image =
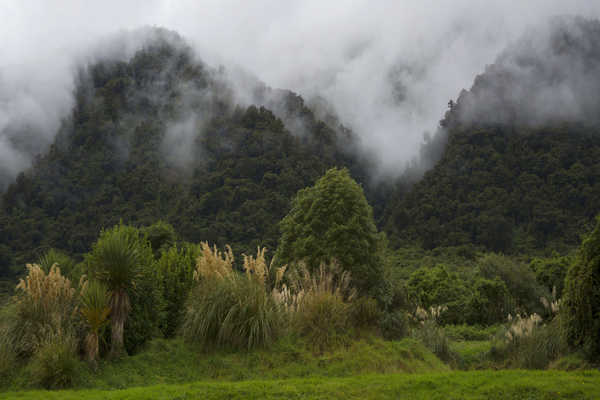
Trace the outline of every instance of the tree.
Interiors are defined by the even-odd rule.
[[[571,346],[584,347],[590,358],[595,359],[600,358],[600,217],[597,217],[597,223],[591,234],[584,239],[580,247],[575,260],[568,270],[565,282],[564,295],[564,301],[562,309],[565,322],[566,339]]]
[[[362,188],[352,179],[347,169],[329,169],[313,186],[300,190],[293,201],[291,210],[280,223],[281,236],[275,257],[279,265],[303,260],[313,272],[322,263],[328,263],[335,259],[344,270],[350,271],[354,285],[362,292],[372,291],[381,282],[383,271],[383,263],[382,250],[383,238],[377,231],[373,218],[373,212],[364,195]]]
[[[139,238],[137,229],[120,224],[111,229],[102,231],[98,240],[94,245],[88,259],[89,264],[96,279],[105,284],[110,292],[111,350],[111,357],[119,357],[124,351],[124,328],[131,306],[130,297],[128,291],[133,289],[141,271],[141,259]]]
[[[108,318],[110,313],[109,301],[110,299],[106,287],[97,281],[86,281],[81,291],[81,301],[80,312],[88,328],[88,332],[84,342],[86,357],[95,367],[99,351],[99,338],[101,331],[108,322]]]

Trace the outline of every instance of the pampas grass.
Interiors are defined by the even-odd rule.
[[[241,349],[249,349],[268,346],[276,339],[282,323],[281,308],[268,289],[270,270],[265,261],[264,254],[265,250],[259,248],[256,257],[244,256],[244,274],[233,271],[234,258],[229,245],[223,254],[215,247],[211,248],[207,243],[202,243],[202,255],[198,257],[194,279],[197,283],[190,293],[186,306],[186,311],[181,333],[187,341],[197,343],[205,348],[222,347]]]

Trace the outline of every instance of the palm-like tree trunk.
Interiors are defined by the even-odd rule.
[[[124,345],[124,327],[130,308],[130,304],[129,297],[125,289],[120,288],[114,291],[111,297],[111,350],[110,355],[112,359],[120,356],[125,352]]]

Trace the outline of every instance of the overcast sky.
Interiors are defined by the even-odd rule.
[[[165,27],[179,32],[209,65],[237,65],[251,72],[271,87],[292,89],[307,98],[319,94],[331,102],[344,122],[360,134],[366,146],[376,151],[387,168],[395,169],[416,155],[425,131],[434,132],[450,98],[455,100],[461,88],[469,88],[475,76],[494,60],[500,50],[528,29],[555,15],[579,15],[596,18],[600,16],[600,1],[594,0],[447,0],[294,1],[272,0],[239,1],[227,0],[152,0],[136,1],[114,0],[93,1],[3,0],[0,4],[0,153],[0,168],[23,169],[29,162],[27,155],[15,153],[3,136],[6,126],[27,124],[40,129],[40,140],[51,140],[62,116],[71,108],[74,65],[89,53],[98,41],[121,30],[131,30],[145,25]]]

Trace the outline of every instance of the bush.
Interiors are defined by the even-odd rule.
[[[279,332],[282,320],[281,309],[267,289],[267,280],[269,269],[264,262],[264,251],[259,253],[256,260],[250,256],[245,259],[246,274],[241,274],[233,270],[233,256],[230,249],[223,255],[216,248],[212,249],[206,243],[202,243],[202,256],[198,258],[198,264],[194,276],[199,283],[192,290],[187,301],[184,321],[182,327],[182,335],[187,341],[198,343],[205,348],[222,347],[241,349],[249,349],[268,346],[275,340]]]
[[[379,322],[379,327],[382,335],[385,339],[392,340],[398,340],[404,338],[410,333],[408,317],[406,313],[402,311],[392,311],[394,312],[384,313]]]
[[[284,286],[284,293],[293,293],[283,301],[291,315],[293,328],[308,341],[315,351],[320,352],[330,349],[346,341],[348,332],[352,325],[351,307],[356,292],[350,285],[350,275],[348,271],[343,271],[336,263],[328,265],[321,264],[318,271],[311,273],[303,262],[292,266],[287,276],[291,291],[287,292]]]
[[[439,265],[433,268],[422,268],[412,273],[408,281],[408,291],[411,298],[421,307],[428,309],[435,306],[443,306],[444,310],[443,314],[439,316],[438,320],[444,323],[463,323],[466,317],[465,312],[465,304],[469,296],[469,290],[466,286],[464,280],[456,273],[448,271],[447,266]]]
[[[14,337],[15,331],[13,327],[15,319],[15,310],[14,306],[6,306],[0,309],[0,377],[7,377],[15,367],[17,360],[16,345],[17,339]]]
[[[584,239],[573,263],[569,268],[565,282],[563,307],[561,307],[561,316],[565,322],[564,334],[568,343],[572,346],[582,349],[590,360],[600,360],[600,217],[598,217],[596,225],[591,234]]]
[[[350,316],[352,325],[356,328],[363,329],[376,327],[381,317],[381,313],[378,307],[376,299],[365,297],[360,297],[354,300],[350,309]]]
[[[166,316],[161,327],[161,331],[165,337],[171,337],[175,334],[183,319],[185,303],[193,283],[193,275],[196,264],[196,260],[200,252],[200,247],[192,244],[185,244],[179,247],[174,246],[165,251],[163,251],[160,258],[157,262],[157,267],[161,274],[163,279],[163,296],[165,300],[166,312]]]
[[[350,326],[350,305],[342,300],[344,299],[337,294],[325,291],[311,292],[304,296],[301,306],[295,316],[295,326],[298,332],[307,339],[312,346],[314,350],[321,353],[325,351],[333,348],[345,342],[347,338],[347,332]]]
[[[516,368],[535,369],[543,369],[565,352],[566,347],[559,328],[560,322],[556,317],[550,324],[543,325],[539,316],[534,314],[526,318],[518,316],[507,326],[502,327],[493,338],[491,353],[492,357],[498,361],[504,361],[506,365]]]
[[[60,270],[56,265],[52,266],[47,275],[39,266],[27,264],[28,275],[18,283],[15,299],[15,322],[12,327],[16,350],[21,356],[27,357],[34,353],[42,343],[46,335],[61,332],[70,333],[74,326],[75,309],[77,301],[74,288],[72,288],[70,280],[62,276]]]
[[[545,310],[540,300],[543,297],[550,298],[548,291],[536,281],[535,273],[525,264],[506,256],[498,254],[490,253],[478,260],[479,271],[482,277],[493,281],[497,279],[501,280],[505,285],[509,295],[510,300],[505,311],[512,314],[521,313],[531,314],[534,313],[542,314]]]
[[[39,385],[47,389],[57,389],[69,387],[73,384],[77,377],[80,366],[77,354],[77,344],[75,339],[71,335],[61,333],[49,335],[35,353],[31,361],[29,368],[32,378],[33,384]]]
[[[80,275],[76,272],[76,265],[73,259],[66,254],[58,250],[54,249],[50,249],[43,255],[39,259],[37,264],[41,267],[43,271],[47,273],[51,270],[52,266],[56,264],[60,269],[62,274],[65,276],[78,281]]]
[[[452,361],[456,358],[455,354],[451,351],[448,339],[443,328],[439,326],[434,319],[427,319],[420,324],[413,332],[413,336],[421,342],[440,359],[446,362]]]
[[[304,261],[311,272],[316,272],[322,263],[329,263],[336,259],[342,269],[352,272],[354,285],[364,294],[374,295],[383,278],[383,250],[385,246],[384,236],[378,233],[373,217],[373,212],[365,197],[361,186],[354,181],[347,170],[332,168],[312,186],[299,191],[292,203],[292,208],[280,224],[282,233],[276,255],[278,262],[282,264]]]
[[[111,295],[111,313],[110,317],[111,329],[110,343],[112,357],[120,356],[124,350],[131,355],[150,338],[160,335],[159,328],[164,319],[164,301],[162,297],[162,277],[156,266],[151,247],[137,228],[119,224],[112,228],[102,231],[97,241],[92,247],[92,251],[86,256],[87,272],[90,277],[105,284]]]

